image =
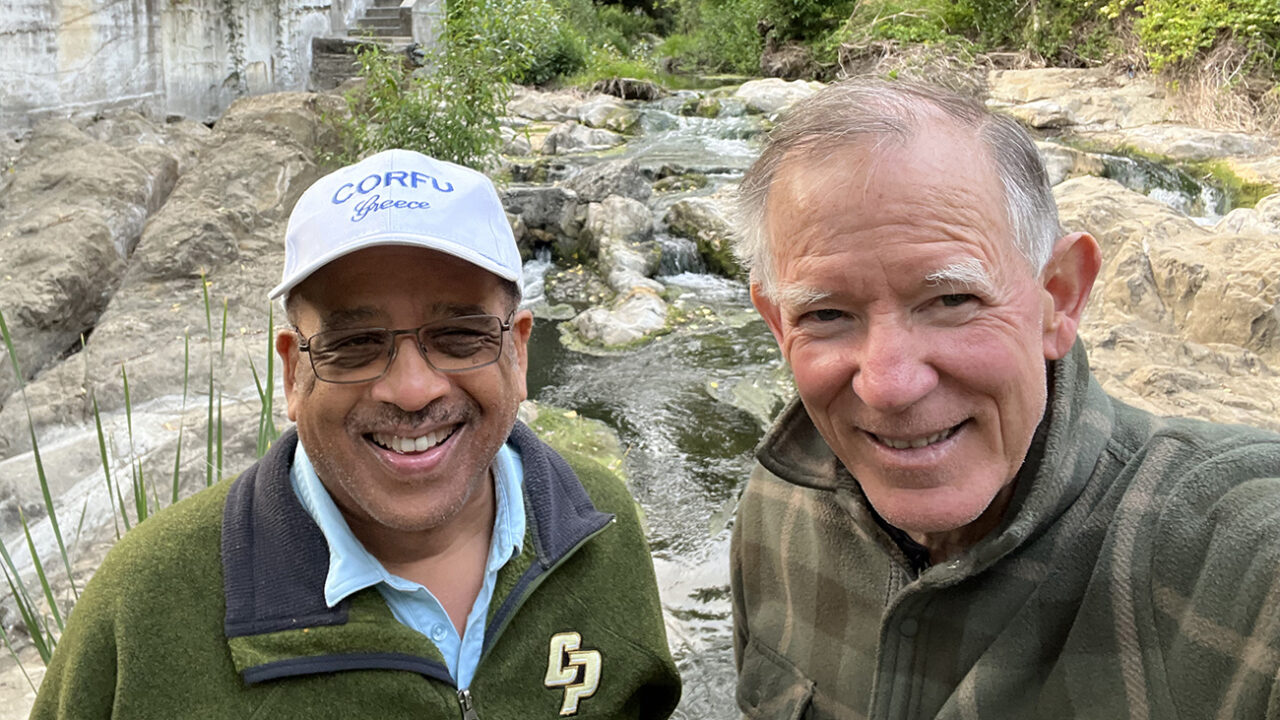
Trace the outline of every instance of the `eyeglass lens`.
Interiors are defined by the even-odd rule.
[[[309,351],[314,369],[320,379],[331,382],[360,382],[379,378],[389,367],[401,334],[415,334],[419,345],[429,365],[440,371],[457,371],[475,368],[495,362],[501,353],[503,324],[500,318],[490,315],[478,315],[451,318],[427,324],[414,330],[391,330],[380,328],[347,329],[322,332],[309,339]]]

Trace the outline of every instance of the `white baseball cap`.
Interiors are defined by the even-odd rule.
[[[364,248],[383,245],[417,246],[446,253],[471,263],[503,279],[522,285],[521,259],[508,219],[491,180],[477,171],[408,150],[397,149],[381,152],[323,177],[304,192],[291,212],[285,238],[286,252],[282,282],[268,293],[272,299],[287,293],[314,272],[335,259]]]

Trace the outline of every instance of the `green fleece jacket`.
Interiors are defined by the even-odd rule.
[[[1052,394],[1002,525],[959,557],[921,570],[876,520],[857,485],[823,441],[800,404],[789,406],[759,449],[759,462],[740,504],[731,550],[739,705],[750,718],[1001,719],[1187,720],[1280,718],[1280,437],[1256,429],[1154,417],[1109,398],[1094,381],[1079,343],[1067,358],[1050,365]]]
[[[250,470],[174,506],[129,532],[110,553],[79,600],[48,669],[31,718],[218,719],[482,718],[486,720],[546,717],[667,718],[677,704],[681,685],[668,649],[652,565],[631,496],[617,479],[591,460],[574,457],[574,469],[518,423],[511,436],[524,462],[528,525],[523,552],[500,571],[491,605],[481,660],[468,694],[454,688],[443,659],[429,639],[396,621],[377,590],[371,587],[328,609],[322,596],[329,555],[323,536],[297,500],[287,480],[297,437],[291,430]]]

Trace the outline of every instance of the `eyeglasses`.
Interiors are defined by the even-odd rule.
[[[308,338],[295,328],[301,340],[298,350],[308,353],[317,378],[328,383],[348,384],[374,381],[380,378],[389,370],[399,346],[398,335],[414,335],[420,353],[431,367],[446,374],[478,369],[499,360],[503,343],[503,333],[511,329],[510,317],[505,321],[493,314],[456,317],[429,323],[413,329],[358,328],[320,332]]]

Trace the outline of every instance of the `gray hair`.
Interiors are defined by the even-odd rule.
[[[989,152],[1003,188],[1010,228],[1016,246],[1037,276],[1046,265],[1061,231],[1053,193],[1034,141],[1015,119],[988,111],[979,101],[931,86],[904,81],[890,82],[867,79],[853,79],[832,84],[794,106],[771,132],[763,152],[746,173],[739,189],[734,253],[750,272],[752,280],[768,298],[775,292],[773,258],[765,223],[766,208],[770,187],[783,163],[792,152],[811,153],[870,139],[878,145],[888,140],[906,144],[931,117],[940,114],[960,127],[972,129]]]

